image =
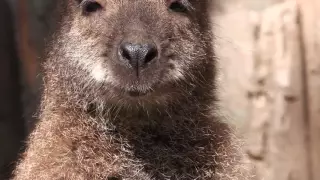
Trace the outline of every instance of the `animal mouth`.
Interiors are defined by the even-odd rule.
[[[131,91],[127,91],[127,94],[131,97],[138,97],[147,96],[147,95],[152,93],[154,91],[150,90],[144,91],[133,90],[129,90]]]
[[[147,95],[147,92],[132,91],[131,91],[128,92],[129,96],[134,97],[138,97]]]

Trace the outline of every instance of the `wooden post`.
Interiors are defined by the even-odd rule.
[[[312,180],[316,180],[320,178],[320,28],[320,0],[298,0],[299,4],[301,8],[301,18],[303,37],[303,51],[305,58],[304,64],[305,66],[306,79],[305,84],[306,86],[305,90],[307,93],[307,101],[305,105],[308,110],[308,115],[305,120],[305,122],[309,128],[310,149],[309,156],[311,162],[310,173]]]
[[[309,171],[311,166],[308,154],[310,145],[308,139],[308,125],[306,121],[308,114],[306,107],[306,92],[304,88],[305,77],[304,68],[304,54],[303,50],[299,19],[299,11],[296,3],[292,1],[274,5],[258,16],[255,28],[255,45],[256,49],[255,54],[253,88],[249,93],[251,102],[252,118],[250,124],[250,132],[248,136],[249,142],[248,154],[257,167],[257,179],[270,180],[312,180]]]

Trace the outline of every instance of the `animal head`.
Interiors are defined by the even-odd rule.
[[[98,91],[105,96],[101,98],[113,101],[140,102],[148,100],[157,102],[166,101],[182,94],[189,93],[194,87],[207,80],[212,80],[206,74],[209,68],[212,68],[212,52],[209,16],[210,3],[205,0],[70,0],[63,3],[66,7],[62,21],[62,26],[57,43],[61,44],[55,49],[64,61],[63,64],[68,67],[69,73],[74,71],[73,76],[80,76],[74,88],[80,91],[86,87],[85,93],[98,95],[94,91]],[[54,57],[54,50],[51,56]]]

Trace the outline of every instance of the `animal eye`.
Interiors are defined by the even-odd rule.
[[[184,1],[182,0],[169,0],[167,1],[168,3],[168,8],[173,11],[176,12],[182,13],[186,13],[188,10],[188,8],[186,4],[182,2]]]
[[[96,12],[102,9],[103,8],[102,5],[97,2],[98,1],[92,0],[84,0],[80,3],[80,7],[82,8],[83,13],[88,15],[89,14]]]

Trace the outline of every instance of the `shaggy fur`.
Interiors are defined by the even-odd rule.
[[[43,99],[41,109],[40,121],[30,137],[27,150],[15,172],[15,180],[83,179],[110,180],[118,179],[125,180],[189,180],[193,179],[210,180],[244,179],[248,177],[243,173],[237,144],[232,137],[230,127],[211,111],[217,111],[215,92],[215,63],[209,19],[210,0],[101,0],[97,1],[101,6],[94,12],[83,11],[83,5],[89,1],[66,0],[60,4],[61,28],[55,36],[48,53],[48,58],[44,66],[45,71]],[[147,37],[155,42],[159,50],[159,59],[144,70],[136,78],[134,70],[118,63],[117,49],[122,39],[141,40],[141,36]],[[175,12],[168,9],[172,3],[178,3],[187,9],[182,12]]]

